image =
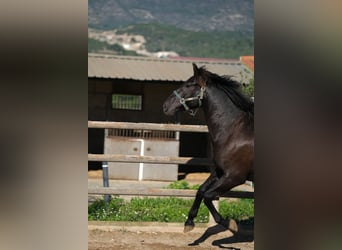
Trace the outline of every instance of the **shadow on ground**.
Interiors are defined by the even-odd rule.
[[[250,242],[254,241],[254,223],[252,224],[245,224],[242,220],[242,222],[238,224],[238,230],[237,232],[233,232],[233,236],[226,238],[219,239],[212,242],[212,245],[220,248],[236,250],[240,250],[240,248],[236,248],[231,246],[225,246],[226,244],[230,244],[245,242]],[[211,236],[227,230],[229,230],[221,225],[218,224],[216,225],[208,228],[201,237],[197,239],[193,242],[189,244],[189,246],[193,246],[198,245],[203,242],[205,241]]]

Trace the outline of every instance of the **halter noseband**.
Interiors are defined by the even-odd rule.
[[[194,110],[189,108],[186,102],[194,100],[198,100],[199,107],[201,107],[204,96],[205,87],[201,87],[200,92],[197,96],[193,97],[185,98],[181,97],[177,91],[175,89],[173,92],[175,95],[179,100],[180,104],[182,104],[187,112],[188,110],[189,112],[189,114],[193,116],[195,116],[197,112],[198,108],[197,108]]]

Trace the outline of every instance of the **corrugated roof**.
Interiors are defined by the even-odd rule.
[[[214,61],[210,60],[206,61],[205,58],[173,59],[165,59],[145,57],[122,56],[118,56],[98,54],[88,54],[88,77],[122,79],[130,79],[146,81],[185,81],[193,74],[192,63],[195,62],[197,66],[206,66],[207,70],[208,70],[219,75],[229,75],[235,77],[235,79],[241,81],[241,71],[247,79],[253,77],[253,73],[242,63],[238,60],[229,60],[219,59]]]

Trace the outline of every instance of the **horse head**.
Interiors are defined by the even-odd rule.
[[[195,115],[198,108],[201,107],[206,87],[206,78],[203,72],[202,68],[198,68],[193,62],[193,76],[191,77],[178,88],[179,89],[174,90],[172,94],[166,99],[163,105],[163,110],[166,115],[173,115],[177,112],[187,110],[191,115]]]

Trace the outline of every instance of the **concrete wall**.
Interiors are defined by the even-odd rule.
[[[153,140],[119,137],[105,137],[105,148],[104,150],[106,154],[142,155],[143,156],[178,156],[179,146],[179,141],[175,140]],[[109,178],[114,179],[143,180],[150,180],[173,181],[177,180],[178,176],[178,164],[157,164],[135,163],[128,163],[110,162],[108,165]]]

